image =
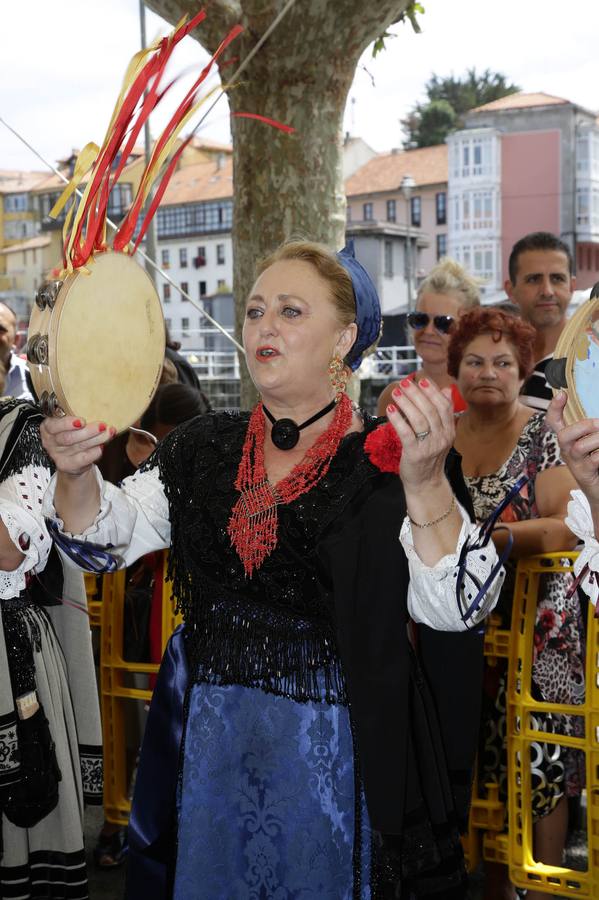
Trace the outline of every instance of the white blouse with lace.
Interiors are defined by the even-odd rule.
[[[565,522],[567,526],[584,544],[582,549],[574,565],[574,572],[577,577],[589,566],[581,581],[580,585],[588,596],[592,604],[596,606],[599,595],[599,542],[595,535],[589,501],[581,490],[572,491]]]
[[[14,571],[0,571],[0,599],[10,599],[16,597],[26,587],[26,573],[30,571],[42,571],[45,566],[52,543],[42,515],[42,502],[50,477],[48,470],[39,466],[28,466],[17,475],[10,477],[0,484],[0,517],[16,547],[24,553],[24,558]]]

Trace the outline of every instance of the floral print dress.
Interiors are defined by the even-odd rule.
[[[534,636],[534,649],[532,673],[532,694],[549,703],[582,704],[584,700],[583,626],[578,594],[565,598],[572,577],[564,572],[545,576],[541,579]],[[563,464],[555,434],[546,426],[543,413],[534,413],[527,422],[509,459],[494,473],[477,477],[464,476],[472,497],[477,520],[484,521],[523,474],[530,478],[501,516],[503,523],[539,518],[535,489],[536,476],[546,469]],[[583,753],[554,744],[533,742],[531,749],[533,812],[536,818],[552,811],[561,797],[579,795],[584,781],[584,760]],[[499,782],[501,796],[505,798],[507,791],[506,745],[506,693],[507,665],[503,659],[495,666],[486,669],[480,763],[481,780]],[[552,734],[571,735],[581,733],[581,720],[576,717],[548,713],[537,718],[537,727]],[[516,564],[508,560],[506,578],[497,611],[503,619],[502,628],[510,627]]]

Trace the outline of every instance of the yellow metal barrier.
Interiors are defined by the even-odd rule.
[[[531,673],[533,658],[533,640],[540,577],[549,573],[570,572],[577,554],[556,553],[521,561],[517,568],[512,619],[507,697],[508,765],[508,855],[511,880],[515,885],[548,893],[586,898],[599,898],[599,789],[598,785],[599,745],[599,690],[597,682],[599,674],[599,631],[591,609],[587,625],[586,692],[585,703],[581,705],[552,704],[536,701],[531,694]],[[530,747],[532,741],[547,741],[547,734],[534,728],[534,713],[560,713],[580,717],[584,722],[584,737],[551,734],[551,743],[579,749],[585,753],[587,794],[588,869],[584,871],[544,865],[533,860]]]
[[[102,608],[100,596],[99,577],[91,573],[84,573],[84,581],[87,599],[90,627],[95,627],[99,628],[101,625],[101,610]]]
[[[133,712],[132,700],[149,703],[153,691],[131,686],[132,675],[141,674],[149,676],[158,672],[158,664],[130,662],[123,660],[123,635],[125,580],[125,571],[119,571],[111,575],[105,575],[102,580],[101,657],[101,704],[104,750],[104,808],[107,821],[121,825],[127,825],[130,808],[128,765],[125,732],[127,715]],[[170,584],[163,578],[162,627],[162,651],[175,628],[181,621],[180,617],[174,615]],[[165,577],[167,554],[165,558],[163,573]]]
[[[536,701],[531,694],[533,646],[540,577],[549,573],[571,572],[577,553],[560,552],[519,561],[517,568],[511,631],[499,628],[500,618],[491,615],[483,643],[487,665],[494,665],[498,657],[508,657],[507,709],[508,753],[508,830],[505,832],[506,808],[499,799],[497,785],[486,784],[487,797],[479,797],[479,782],[475,779],[468,831],[463,840],[467,866],[472,872],[482,859],[509,865],[511,881],[517,886],[550,894],[599,899],[599,624],[591,608],[588,619],[586,642],[586,697],[583,705],[561,705]],[[547,866],[534,860],[531,788],[530,745],[532,741],[547,741],[548,734],[533,729],[531,715],[536,712],[573,714],[584,720],[584,738],[551,734],[551,743],[577,748],[585,753],[587,794],[588,869],[584,871]]]

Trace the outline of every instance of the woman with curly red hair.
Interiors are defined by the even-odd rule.
[[[462,456],[463,471],[479,522],[485,519],[523,474],[529,479],[500,517],[505,528],[494,533],[496,547],[504,549],[510,531],[514,541],[498,611],[509,628],[514,581],[514,560],[521,557],[573,548],[577,541],[563,522],[573,478],[562,462],[556,436],[545,424],[544,415],[522,404],[519,394],[523,383],[533,369],[535,329],[522,320],[492,308],[481,308],[465,312],[458,321],[448,349],[448,373],[455,378],[468,409],[457,419],[455,446]],[[546,575],[539,591],[532,693],[547,702],[580,703],[584,698],[584,674],[580,638],[580,610],[577,596],[566,599],[569,575]],[[560,866],[567,828],[567,796],[580,792],[579,757],[555,744],[533,743],[531,753],[535,859]],[[505,694],[506,668],[497,666],[487,671],[479,767],[482,782],[497,781],[505,798],[506,784],[506,715]],[[516,896],[505,866],[490,863],[485,884],[485,900],[505,900]],[[555,716],[539,721],[541,729],[570,735],[578,724],[573,717]],[[528,899],[544,896],[529,890]]]

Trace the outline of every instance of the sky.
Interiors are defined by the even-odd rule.
[[[570,5],[560,0],[421,0],[426,12],[420,17],[422,34],[415,34],[408,23],[394,27],[397,36],[388,40],[386,50],[373,60],[371,50],[366,51],[357,69],[345,117],[345,128],[381,153],[402,144],[400,121],[414,104],[424,98],[424,87],[431,74],[460,76],[469,68],[498,70],[526,91],[554,94],[593,110],[599,110],[596,43],[599,32],[599,0],[578,0]],[[4,0],[0,4],[3,45],[0,60],[0,115],[51,163],[90,141],[101,143],[128,61],[140,46],[139,0],[32,0],[27,4]],[[0,169],[43,170],[41,162],[0,123]],[[176,71],[197,71],[207,57],[197,42],[187,37],[176,53]],[[205,137],[226,142],[229,138],[226,97],[208,117],[200,133]],[[146,25],[148,40],[171,29],[167,23],[148,11]],[[168,105],[163,114],[152,116],[152,129],[158,131],[168,112]]]

